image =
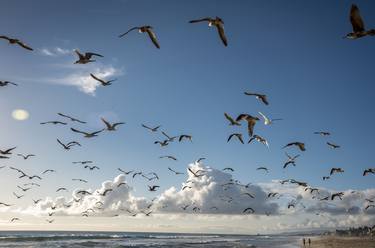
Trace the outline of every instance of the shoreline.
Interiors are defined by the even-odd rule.
[[[359,248],[375,248],[375,237],[365,236],[356,237],[356,236],[349,237],[339,236],[331,235],[333,236],[321,236],[311,237],[312,242],[310,246],[306,243],[305,247],[318,248],[354,248],[352,247]],[[303,247],[302,242],[301,240],[301,247]]]

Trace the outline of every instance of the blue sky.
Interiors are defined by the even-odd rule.
[[[72,190],[83,185],[71,182],[71,178],[81,177],[89,180],[89,187],[97,187],[101,182],[117,175],[117,168],[159,172],[161,192],[174,185],[179,186],[184,178],[171,176],[168,166],[184,172],[187,165],[200,157],[207,157],[206,164],[219,169],[230,166],[235,169],[234,176],[242,182],[266,183],[273,179],[296,178],[315,186],[339,190],[356,189],[361,190],[374,188],[374,176],[362,177],[363,169],[373,167],[372,144],[375,133],[373,128],[374,116],[373,56],[375,52],[373,37],[367,37],[354,41],[341,38],[352,29],[348,18],[350,1],[91,1],[66,1],[60,3],[48,1],[12,1],[1,1],[0,10],[1,34],[17,37],[34,48],[33,53],[0,41],[0,80],[16,81],[20,87],[4,87],[0,89],[1,148],[17,146],[17,152],[38,154],[26,162],[17,157],[1,163],[37,173],[48,168],[55,168],[59,174],[43,180],[45,186],[37,193],[40,197],[57,195],[54,189],[66,185]],[[227,112],[233,116],[243,113],[256,115],[258,111],[283,120],[272,126],[257,125],[254,132],[269,139],[270,150],[260,144],[242,145],[236,142],[226,143],[227,136],[235,130],[245,133],[245,128],[231,129],[222,113]],[[87,126],[73,125],[84,130],[96,130],[102,127],[99,119],[102,115],[113,121],[125,121],[126,125],[120,127],[118,132],[105,134],[91,140],[85,140],[70,131],[67,127],[41,126],[39,122],[58,119],[57,112],[67,113],[87,121]],[[78,74],[97,67],[101,70],[112,68],[117,72],[111,77],[119,79],[109,87],[97,87],[94,96],[68,84],[69,75]],[[153,126],[162,125],[162,129],[173,135],[185,133],[193,135],[193,143],[175,143],[164,149],[152,143],[163,136],[143,130],[141,123]],[[63,49],[96,52],[105,56],[91,65],[72,65],[76,58],[73,53],[53,56],[43,55],[42,49],[52,50],[58,47]],[[307,150],[298,160],[297,166],[282,170],[285,156],[281,146],[296,140],[305,142]],[[220,16],[224,21],[229,44],[227,48],[222,45],[215,30],[208,28],[206,24],[188,24],[189,20],[208,16]],[[153,26],[161,46],[160,50],[156,49],[146,36],[135,31],[122,39],[116,37],[131,27],[147,24]],[[356,1],[367,27],[375,27],[375,3],[368,1]],[[101,168],[100,172],[90,172],[71,164],[72,160],[93,160]],[[83,147],[66,152],[57,145],[56,137],[66,141],[77,139],[82,142]],[[268,94],[270,106],[264,106],[254,98],[245,96],[244,90]],[[151,197],[156,194],[147,192],[144,181],[130,180],[136,190],[134,195]],[[31,114],[27,121],[16,121],[10,116],[13,109],[25,109]],[[323,182],[322,176],[327,175],[331,167],[344,167],[345,173]],[[15,172],[5,171],[2,179],[5,183],[13,185]],[[12,194],[13,187],[0,193],[1,200],[14,201]],[[326,139],[312,133],[321,130],[331,131],[332,136]],[[326,140],[342,145],[338,150],[328,149]],[[162,155],[175,155],[178,162],[158,159]],[[268,166],[271,172],[266,174],[255,170],[259,166]],[[20,203],[26,206],[33,198],[29,195]],[[289,151],[294,154],[300,153],[293,148]]]

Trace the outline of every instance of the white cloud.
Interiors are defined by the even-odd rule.
[[[68,49],[57,47],[53,47],[55,48],[43,48],[39,49],[40,54],[44,55],[45,56],[49,56],[53,57],[60,56],[64,55],[71,54],[73,53],[74,49]]]

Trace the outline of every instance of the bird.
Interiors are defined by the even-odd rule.
[[[196,164],[197,162],[198,164],[202,161],[206,159],[207,158],[201,157],[203,158],[198,158],[200,159],[196,160]]]
[[[134,178],[138,175],[142,175],[142,172],[135,172],[134,174],[133,172],[132,178]]]
[[[190,135],[182,134],[184,135],[180,135],[178,139],[179,142],[183,141],[185,139],[190,140],[188,141],[192,142],[192,136]]]
[[[323,176],[323,180],[327,180],[331,178],[328,176]]]
[[[0,150],[0,154],[5,155],[11,155],[13,150],[17,148],[15,147],[10,148],[5,150]]]
[[[112,124],[107,121],[103,118],[100,119],[103,121],[107,128],[105,129],[109,131],[114,131],[116,130],[116,126],[125,124],[124,122],[120,122],[114,123]]]
[[[231,137],[235,137],[243,144],[244,144],[243,137],[242,139],[242,134],[238,133],[234,133],[232,134],[228,137],[227,142],[228,142],[233,138]]]
[[[332,143],[330,142],[325,143],[332,148],[335,149],[340,148],[340,146]]]
[[[0,154],[0,159],[9,159],[10,157],[5,156],[1,155]]]
[[[100,168],[96,166],[92,166],[86,165],[84,166],[85,170],[87,167],[89,170],[100,169]]]
[[[244,208],[243,213],[253,213],[256,211],[252,208],[250,207],[245,209]]]
[[[208,26],[210,27],[214,26],[216,27],[220,38],[222,42],[226,47],[228,46],[228,42],[224,31],[224,23],[222,19],[220,17],[216,16],[216,18],[207,17],[205,18],[194,20],[189,21],[189,23],[195,23],[204,22],[208,22]]]
[[[119,36],[119,38],[121,38],[126,35],[130,32],[134,30],[138,30],[139,33],[143,33],[147,32],[148,35],[151,40],[155,46],[156,48],[160,49],[160,46],[157,40],[156,34],[152,31],[153,27],[148,25],[144,25],[146,26],[135,27],[131,28],[127,31]]]
[[[10,221],[10,222],[19,221],[21,219],[14,217],[16,218],[12,218]]]
[[[253,195],[247,192],[245,193],[240,194],[242,195],[246,195],[250,197],[251,198],[255,198]]]
[[[152,186],[148,185],[149,191],[156,191],[158,187],[159,188],[161,186],[155,185]]]
[[[75,145],[81,146],[79,142],[73,141],[70,142],[66,144],[62,143],[58,138],[57,141],[65,150],[69,150],[72,148],[70,147],[77,146]]]
[[[169,167],[168,166],[168,170],[169,170],[176,174],[177,175],[182,175],[185,173],[179,172],[178,172]]]
[[[255,96],[255,97],[266,105],[269,105],[269,103],[267,99],[267,96],[263,94],[254,93],[248,92],[244,92],[245,95],[250,96]]]
[[[30,47],[23,42],[18,39],[14,38],[11,38],[7,36],[2,35],[1,37],[0,35],[0,39],[2,39],[6,40],[11,44],[13,45],[14,44],[18,45],[27,50],[32,51],[33,51],[33,48]]]
[[[179,136],[169,136],[166,132],[162,131],[161,133],[167,138],[168,142],[172,142]]]
[[[48,220],[50,219],[46,219],[47,222],[51,224],[52,223],[54,222],[54,219]]]
[[[249,139],[248,144],[252,142],[254,140],[255,140],[261,143],[267,147],[269,147],[268,141],[264,138],[260,136],[255,134],[256,135],[254,135]]]
[[[373,174],[375,174],[375,168],[368,168],[370,169],[365,169],[363,173],[363,176],[365,176],[370,173]]]
[[[323,136],[329,136],[332,134],[330,132],[324,131],[317,131],[319,132],[314,132],[314,134],[317,134]]]
[[[347,34],[344,38],[351,39],[357,39],[368,35],[373,36],[375,35],[375,29],[366,30],[365,27],[364,23],[360,14],[359,8],[354,4],[351,5],[350,14],[350,20],[352,27],[353,31]]]
[[[141,126],[151,131],[152,132],[157,132],[158,130],[161,126],[161,125],[154,127],[153,128],[145,125],[146,124],[141,124]]]
[[[225,113],[224,114],[225,118],[231,123],[229,125],[235,126],[233,125],[240,126],[242,125],[237,121],[232,118],[229,114]]]
[[[87,160],[85,161],[76,161],[71,163],[76,164],[82,164],[83,165],[93,163],[93,161]]]
[[[85,183],[89,182],[83,179],[72,179],[72,181],[77,181]]]
[[[268,193],[267,197],[270,198],[271,197],[275,197],[280,193],[275,192],[272,192]]]
[[[75,193],[79,194],[88,195],[92,195],[92,193],[88,191],[84,190],[80,190]]]
[[[291,165],[296,166],[295,162],[296,158],[297,158],[301,155],[291,156],[287,153],[285,153],[288,158],[288,159],[284,164],[283,168],[285,169],[289,164],[293,164]]]
[[[308,187],[303,190],[308,191],[309,190],[311,194],[316,191],[317,192],[319,192],[319,189],[317,188]]]
[[[13,206],[11,204],[7,204],[7,203],[0,202],[0,205],[7,207]]]
[[[59,113],[57,114],[61,116],[69,119],[73,122],[77,122],[82,124],[86,124],[87,123],[78,119],[62,113]]]
[[[342,196],[345,194],[343,192],[339,192],[331,195],[331,200],[333,200],[337,197],[341,200],[342,200]]]
[[[169,144],[168,140],[163,140],[165,141],[155,141],[154,144],[158,144],[162,147],[169,145]]]
[[[332,168],[330,172],[330,176],[334,174],[335,173],[342,173],[345,171],[341,168]]]
[[[99,193],[99,195],[104,196],[106,196],[106,194],[113,191],[113,189],[106,189],[101,193]]]
[[[0,87],[2,87],[10,85],[18,86],[19,85],[13,82],[7,81],[0,81]]]
[[[94,56],[103,57],[105,57],[101,55],[96,53],[88,52],[87,52],[83,54],[81,53],[77,50],[77,49],[73,51],[78,55],[79,59],[73,63],[76,64],[86,64],[91,62],[95,62],[97,60],[94,60],[90,59]]]
[[[268,168],[264,167],[259,167],[255,170],[263,170],[267,172],[268,173],[269,172]]]
[[[18,199],[22,198],[23,197],[25,196],[23,195],[18,195],[14,192],[13,191],[13,195]]]
[[[45,121],[47,122],[43,122],[39,123],[42,125],[49,124],[57,125],[58,124],[64,125],[68,125],[67,124],[66,122],[56,121]]]
[[[103,79],[99,78],[93,74],[91,73],[90,72],[90,76],[97,81],[101,83],[102,86],[108,86],[112,84],[112,82],[116,81],[118,79],[107,80],[107,81]]]
[[[374,204],[370,204],[366,206],[365,209],[366,210],[368,210],[370,208],[375,208],[375,205]]]
[[[248,131],[249,137],[252,137],[253,135],[254,125],[255,127],[256,122],[260,120],[259,119],[258,117],[254,117],[248,114],[240,114],[236,119],[237,122],[244,120],[247,121],[248,125]]]
[[[266,116],[261,112],[258,112],[262,117],[264,120],[264,125],[269,125],[273,124],[274,121],[279,121],[284,119],[279,118],[273,119],[271,119]]]
[[[306,150],[305,148],[305,144],[301,142],[291,142],[293,143],[289,143],[283,147],[283,149],[291,146],[297,146],[301,151],[305,151]]]
[[[30,183],[26,183],[22,185],[26,186],[30,186],[28,185],[40,187],[40,185],[36,183],[32,182]]]
[[[20,189],[24,192],[25,192],[31,189],[32,188],[23,188],[19,186],[16,187]]]
[[[64,191],[68,191],[66,188],[62,187],[60,188],[59,188],[55,191],[57,192]]]
[[[34,205],[35,204],[37,204],[41,201],[43,200],[41,199],[34,200],[33,198]]]
[[[194,172],[191,168],[188,168],[188,171],[194,175],[196,177],[200,177],[205,175],[203,174],[197,174],[200,172],[205,172],[202,170],[198,170]]]
[[[118,170],[126,175],[127,175],[133,172],[133,170],[127,171],[125,171],[120,168],[118,168]]]
[[[221,169],[224,171],[226,171],[227,170],[233,172],[234,170],[234,169],[230,167],[226,167],[226,168]]]
[[[69,128],[74,132],[83,134],[85,138],[88,138],[97,137],[99,133],[105,130],[106,129],[102,129],[98,131],[92,132],[91,133],[78,130],[74,128]]]
[[[31,157],[36,156],[33,154],[29,154],[25,155],[21,154],[17,154],[17,156],[21,156],[24,160],[26,160]]]
[[[166,158],[176,161],[178,161],[176,160],[178,159],[173,156],[168,155],[164,156],[160,156],[159,158],[161,159]]]

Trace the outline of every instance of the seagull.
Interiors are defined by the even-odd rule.
[[[119,38],[121,38],[130,32],[134,30],[138,30],[139,33],[143,33],[147,32],[148,35],[151,40],[156,47],[156,48],[160,49],[160,46],[158,42],[155,34],[152,29],[154,28],[152,26],[144,25],[146,26],[134,27],[130,29],[126,32],[120,35],[119,34]]]
[[[172,136],[172,137],[167,134],[163,131],[161,133],[166,137],[169,142],[173,142],[175,138],[176,140],[177,136]]]
[[[340,146],[329,142],[327,142],[327,145],[334,149],[340,148]]]
[[[342,196],[345,194],[343,192],[339,192],[331,195],[331,200],[333,200],[337,197],[341,200],[342,200]]]
[[[135,172],[134,174],[133,172],[132,178],[135,178],[135,176],[140,175],[142,175],[142,172]]]
[[[314,134],[317,134],[323,136],[328,136],[332,134],[330,132],[322,131],[317,131],[319,132],[314,132]]]
[[[186,185],[182,188],[182,191],[188,188],[189,189],[191,189],[193,187]]]
[[[191,135],[187,135],[183,134],[184,135],[180,135],[178,141],[179,139],[179,142],[183,141],[183,139],[186,139],[190,141],[191,143],[192,141],[192,136]]]
[[[243,213],[253,213],[256,211],[252,208],[250,207],[245,209],[244,208]]]
[[[11,155],[12,153],[11,152],[17,147],[13,147],[5,150],[0,150],[0,154],[5,155]]]
[[[241,124],[235,120],[230,116],[228,115],[230,114],[224,113],[225,118],[230,122],[229,126],[230,125],[234,126],[233,125],[241,126]]]
[[[296,166],[295,162],[296,158],[297,158],[301,155],[292,156],[294,157],[291,156],[287,153],[285,153],[288,158],[288,159],[284,164],[283,168],[285,169],[289,164],[293,164],[291,165]]]
[[[178,172],[174,170],[169,167],[168,166],[168,170],[172,171],[173,172],[177,175],[182,175],[185,173],[179,172]]]
[[[0,159],[9,159],[10,157],[0,155]]]
[[[260,112],[258,112],[262,117],[264,120],[264,125],[270,125],[275,121],[277,121],[284,120],[280,118],[272,119],[269,118],[262,113]]]
[[[268,173],[269,172],[268,168],[264,167],[259,167],[255,170],[263,170],[267,172]]]
[[[264,138],[260,136],[255,134],[254,136],[249,139],[248,144],[252,142],[254,140],[255,140],[261,143],[267,147],[269,148],[269,146],[268,141]]]
[[[22,154],[17,154],[17,156],[19,156],[23,157],[24,160],[26,160],[31,157],[36,156],[33,154],[24,155]]]
[[[99,195],[103,196],[107,196],[105,195],[109,192],[112,192],[114,190],[112,189],[106,189],[101,193],[99,193]]]
[[[350,21],[352,25],[353,30],[354,31],[349,33],[343,38],[352,39],[357,39],[368,35],[373,36],[375,35],[375,29],[365,30],[365,26],[360,14],[359,8],[354,4],[352,4],[350,12]]]
[[[230,167],[227,167],[221,170],[225,171],[227,170],[233,172],[234,170],[234,169]]]
[[[150,186],[148,184],[149,191],[156,191],[158,187],[159,188],[161,186],[156,185]]]
[[[158,130],[161,126],[160,125],[153,128],[147,126],[143,124],[142,123],[142,127],[143,127],[147,129],[148,129],[153,132],[157,132]]]
[[[82,164],[83,165],[93,163],[93,161],[86,160],[88,161],[76,161],[71,163],[76,164]]]
[[[168,141],[169,140],[165,140],[163,141],[155,141],[154,144],[158,144],[162,147],[167,146],[169,144]]]
[[[72,181],[79,181],[85,183],[89,182],[83,179],[72,179]]]
[[[205,175],[203,174],[197,174],[200,172],[205,172],[202,170],[198,170],[194,172],[191,168],[188,168],[188,171],[194,175],[196,177],[200,177]]]
[[[335,173],[342,173],[345,171],[341,168],[332,168],[330,172],[330,175],[333,175]]]
[[[101,130],[93,132],[90,133],[78,130],[74,128],[72,128],[70,129],[74,132],[83,134],[85,138],[88,138],[97,137],[99,133],[105,130],[106,129],[101,129]]]
[[[91,60],[92,56],[105,57],[101,55],[96,53],[88,52],[87,52],[83,54],[78,51],[79,50],[74,50],[74,52],[78,55],[79,59],[73,63],[76,64],[86,64],[90,62],[94,62],[97,60]]]
[[[240,114],[236,119],[237,122],[244,120],[248,122],[248,133],[251,138],[253,135],[253,130],[256,123],[259,119],[258,117],[254,117],[248,114]]]
[[[92,195],[92,193],[88,191],[84,190],[80,190],[75,193],[79,194],[88,195]]]
[[[276,197],[279,193],[275,192],[270,192],[267,196],[268,198],[272,197]]]
[[[0,202],[0,205],[2,205],[6,207],[8,207],[13,206],[11,204],[7,204],[7,203]]]
[[[255,96],[258,100],[262,101],[265,105],[269,105],[269,103],[267,99],[267,96],[263,94],[254,93],[248,92],[244,92],[245,95],[250,96]]]
[[[226,47],[228,44],[227,39],[225,35],[224,28],[224,24],[223,20],[219,17],[216,16],[216,18],[212,18],[208,17],[196,20],[192,20],[188,22],[191,23],[195,23],[204,22],[208,22],[208,25],[209,27],[214,26],[216,27],[221,40]]]
[[[54,219],[48,220],[50,219],[46,219],[47,222],[51,224],[52,223],[54,222]]]
[[[13,191],[13,195],[18,199],[22,198],[24,195],[18,195],[14,192]]]
[[[328,176],[323,176],[323,180],[327,180],[331,178]]]
[[[236,137],[243,145],[244,143],[244,142],[242,138],[242,134],[238,133],[234,133],[232,134],[228,137],[227,142],[228,142],[233,138],[231,137]]]
[[[200,163],[202,161],[206,159],[207,158],[202,158],[204,157],[200,158],[196,161],[196,163]]]
[[[25,192],[31,189],[32,188],[23,188],[19,186],[16,186],[23,191],[24,192]]]
[[[68,125],[67,124],[66,122],[56,121],[49,121],[45,122],[41,122],[40,124],[42,125],[49,124],[57,125],[58,124],[64,125]]]
[[[81,146],[80,143],[76,142],[77,141],[72,141],[66,144],[62,143],[58,138],[57,141],[65,150],[70,150],[71,147],[76,145]]]
[[[12,218],[10,222],[19,221],[21,219],[17,218]]]
[[[100,168],[96,166],[92,166],[86,165],[84,166],[85,170],[87,168],[90,170],[98,169],[99,171]]]
[[[365,176],[370,173],[375,174],[375,168],[368,168],[370,169],[365,169],[363,173],[363,176]]]
[[[10,45],[11,44],[16,44],[30,51],[32,51],[34,50],[23,42],[18,39],[14,38],[10,38],[7,36],[2,35],[1,37],[0,35],[0,39],[4,39],[8,41]]]
[[[120,168],[118,168],[118,170],[126,175],[127,175],[133,172],[133,170],[127,171],[125,171]]]
[[[246,192],[247,193],[243,193],[240,195],[246,195],[250,197],[250,198],[254,198],[255,197],[251,194]]]
[[[86,124],[86,122],[85,122],[73,117],[60,113],[57,114],[61,116],[69,119],[73,122],[77,122],[82,124]]]
[[[34,204],[38,204],[41,200],[42,202],[42,199],[36,199],[38,200],[33,200]]]
[[[18,86],[18,84],[12,82],[6,81],[0,81],[0,87],[5,87],[3,86],[11,85]]]
[[[108,86],[112,84],[112,82],[116,81],[118,79],[107,80],[107,81],[103,79],[99,78],[93,74],[91,73],[90,72],[90,76],[94,79],[100,82],[102,86]]]
[[[173,156],[168,155],[166,156],[162,156],[158,157],[161,159],[166,158],[176,161],[178,161],[176,160],[178,159]]]
[[[283,149],[287,147],[294,146],[298,146],[298,147],[301,151],[305,151],[306,150],[305,148],[305,144],[301,142],[291,142],[293,143],[289,143],[283,147]]]
[[[62,187],[60,189],[59,187],[56,191],[56,192],[63,191],[68,191],[66,188]]]

